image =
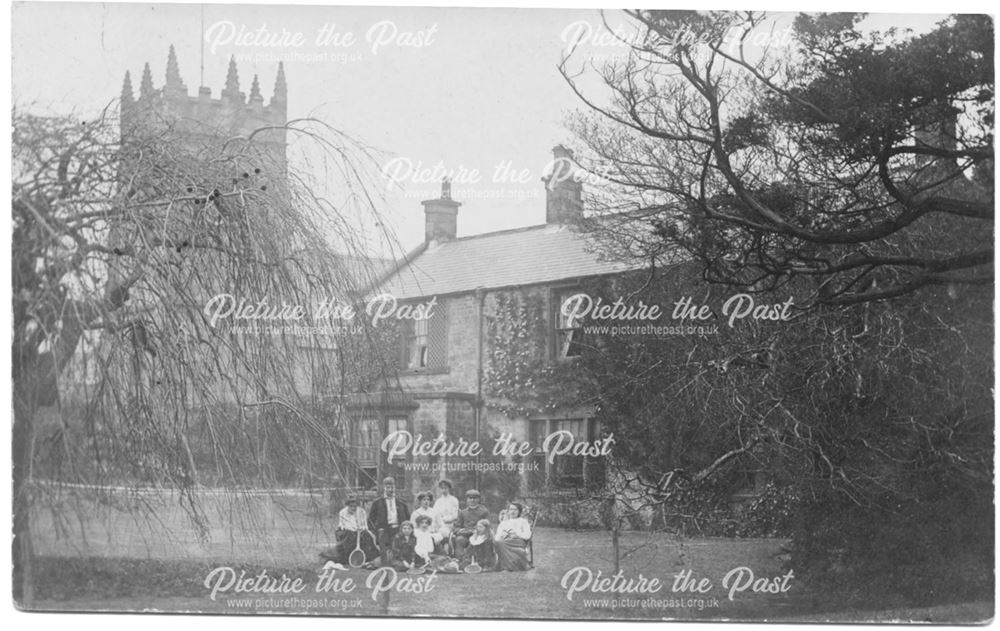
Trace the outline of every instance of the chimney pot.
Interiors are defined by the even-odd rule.
[[[957,112],[952,111],[941,118],[915,131],[914,138],[916,145],[935,149],[952,150],[956,149],[957,119]],[[917,160],[918,166],[928,166],[940,158],[918,154]]]
[[[582,185],[575,177],[574,156],[573,152],[562,145],[557,145],[552,150],[553,154],[552,169],[550,174],[541,178],[546,186],[546,223],[553,224],[570,224],[581,219],[583,214]]]
[[[457,213],[461,204],[451,199],[451,182],[446,178],[442,180],[440,198],[421,202],[424,207],[425,219],[425,242],[450,240],[456,238],[457,230]]]

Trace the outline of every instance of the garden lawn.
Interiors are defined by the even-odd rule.
[[[540,528],[535,533],[535,569],[521,573],[500,572],[475,575],[437,575],[422,594],[390,592],[388,601],[373,598],[365,583],[370,573],[361,569],[335,573],[338,578],[352,577],[358,585],[351,593],[316,593],[313,587],[322,566],[315,547],[272,542],[272,547],[286,552],[266,562],[236,553],[191,558],[189,549],[165,546],[142,557],[116,555],[114,546],[99,546],[100,554],[87,556],[45,555],[39,560],[36,609],[54,610],[199,612],[243,614],[255,613],[519,618],[546,619],[681,619],[814,621],[911,620],[946,622],[980,622],[993,617],[992,602],[914,608],[885,606],[881,608],[847,606],[848,598],[811,590],[796,577],[789,579],[787,593],[736,593],[731,600],[721,580],[733,568],[748,567],[756,576],[770,579],[786,575],[781,566],[781,539],[689,539],[660,534],[624,533],[621,541],[622,567],[627,577],[659,578],[664,587],[650,595],[576,593],[570,601],[560,583],[567,572],[580,566],[612,575],[614,564],[609,533],[597,531],[579,532]],[[213,601],[202,581],[217,566],[231,566],[252,576],[264,569],[270,574],[303,578],[306,590],[296,595],[226,594]],[[688,570],[694,580],[709,579],[713,588],[702,594],[672,592],[676,573]]]

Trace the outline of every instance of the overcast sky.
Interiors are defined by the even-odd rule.
[[[162,87],[169,44],[176,46],[181,72],[191,95],[196,94],[204,54],[204,82],[218,98],[230,55],[237,55],[242,89],[248,93],[253,74],[259,74],[266,103],[271,97],[278,59],[284,59],[289,91],[289,118],[316,116],[385,152],[381,162],[404,182],[389,192],[382,209],[406,250],[423,238],[422,199],[437,195],[439,184],[423,182],[429,174],[416,172],[418,165],[430,169],[439,164],[458,175],[452,195],[461,202],[459,235],[544,223],[544,189],[540,181],[554,145],[569,139],[563,125],[565,113],[580,106],[555,68],[573,35],[584,38],[583,54],[593,57],[621,54],[621,47],[600,45],[593,35],[601,31],[601,14],[595,10],[465,9],[288,6],[67,4],[15,4],[13,36],[13,88],[15,105],[60,113],[91,115],[120,94],[124,71],[130,70],[137,91],[143,63],[150,61],[155,87]],[[927,28],[942,16],[895,16],[877,16],[874,24]],[[619,12],[606,14],[613,27],[623,22]]]

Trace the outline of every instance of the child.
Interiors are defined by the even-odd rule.
[[[414,524],[410,521],[404,521],[400,526],[400,531],[393,540],[392,547],[392,564],[395,569],[402,571],[408,570],[414,566],[417,560],[417,556],[415,552],[416,540],[414,533]]]
[[[481,519],[476,523],[475,532],[469,537],[469,546],[467,550],[467,557],[470,565],[473,561],[485,571],[491,570],[495,564],[496,556],[493,547],[492,537],[490,531],[490,522],[486,519]]]
[[[417,529],[414,533],[415,541],[414,552],[420,565],[426,566],[430,564],[436,543],[441,540],[441,534],[430,532],[431,518],[424,515],[419,515],[415,521]]]

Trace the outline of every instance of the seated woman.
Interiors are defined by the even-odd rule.
[[[418,558],[415,550],[416,542],[416,538],[414,534],[414,524],[410,521],[404,521],[400,526],[400,531],[393,540],[392,547],[392,565],[396,570],[405,571],[413,567],[417,564]]]
[[[367,514],[364,508],[359,507],[359,501],[357,497],[352,495],[347,498],[345,507],[338,514],[338,524],[335,534],[336,544],[319,553],[322,558],[332,561],[343,569],[349,563],[349,555],[357,546],[359,541],[366,558],[370,562],[380,555],[373,534],[367,530]]]
[[[481,567],[483,571],[489,571],[495,569],[497,558],[490,530],[490,521],[483,519],[476,523],[475,532],[469,537],[469,545],[466,551],[466,557],[463,561],[463,565],[467,566],[474,562]]]
[[[494,549],[496,553],[498,562],[498,569],[510,571],[524,571],[530,569],[527,547],[528,541],[531,537],[531,526],[523,516],[523,505],[512,501],[507,511],[501,513],[501,521],[497,528],[496,534],[494,538]]]
[[[431,519],[425,515],[421,515],[415,519],[416,529],[414,533],[416,541],[414,548],[415,556],[415,565],[437,571],[453,573],[458,571],[458,563],[447,556],[435,552],[435,547],[442,541],[442,534],[430,532]]]

